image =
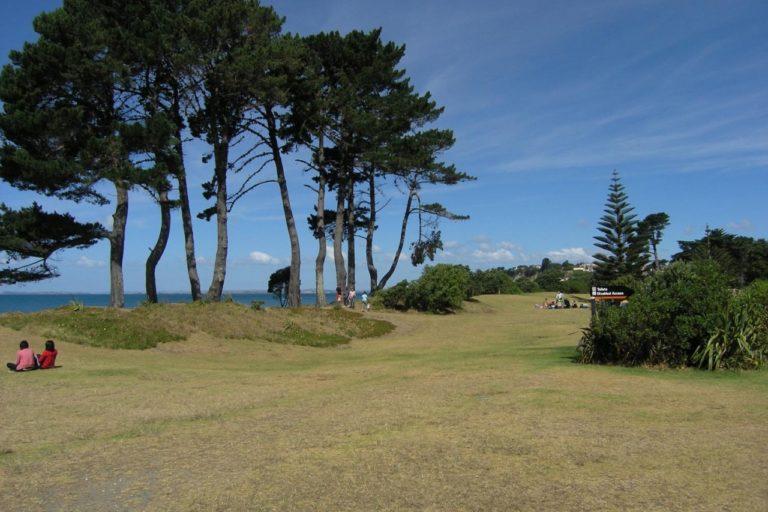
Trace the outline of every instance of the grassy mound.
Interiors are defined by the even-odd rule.
[[[363,338],[384,335],[394,328],[389,322],[365,318],[361,314],[339,309],[317,309],[313,308],[256,310],[236,303],[194,303],[190,304],[149,304],[130,310],[68,306],[32,313],[16,313],[0,315],[0,324],[18,330],[26,329],[38,332],[41,336],[84,345],[118,349],[144,349],[153,347],[160,343],[183,340],[195,332],[202,332],[219,338],[230,339],[264,340],[277,343],[321,347],[327,347],[348,343],[351,338]]]

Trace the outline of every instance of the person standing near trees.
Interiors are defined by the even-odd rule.
[[[368,297],[367,293],[363,292],[361,296],[361,300],[363,309],[363,311],[367,311],[369,310]]]

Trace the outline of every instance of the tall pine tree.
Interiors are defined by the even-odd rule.
[[[645,254],[646,240],[640,235],[636,218],[628,201],[628,197],[620,180],[618,172],[614,170],[608,196],[603,215],[598,223],[600,235],[594,237],[597,242],[595,246],[603,251],[593,255],[596,261],[594,281],[601,284],[608,284],[622,277],[641,277],[647,264],[647,258]]]

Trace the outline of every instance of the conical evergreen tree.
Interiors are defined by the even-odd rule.
[[[647,257],[645,253],[645,241],[639,232],[636,217],[633,213],[634,208],[630,206],[627,195],[621,182],[618,172],[614,170],[605,209],[605,214],[598,223],[600,235],[594,237],[597,242],[595,246],[603,251],[593,255],[596,261],[594,281],[601,284],[608,284],[624,276],[641,277],[647,263]]]

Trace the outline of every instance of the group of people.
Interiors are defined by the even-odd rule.
[[[8,369],[12,371],[26,371],[40,369],[49,369],[55,367],[56,358],[58,354],[53,340],[47,340],[45,343],[45,349],[41,354],[37,355],[31,349],[27,340],[20,341],[20,349],[17,351],[15,363],[7,363]]]
[[[336,302],[338,305],[342,305],[342,303],[349,308],[354,309],[355,305],[356,292],[354,289],[350,289],[346,298],[343,298],[341,288],[337,287],[336,290]],[[369,305],[367,292],[363,292],[361,296],[361,300],[363,307],[363,311],[367,311],[370,310],[370,305]]]
[[[565,299],[563,293],[559,291],[556,295],[554,300],[550,301],[549,298],[545,298],[543,303],[534,305],[536,308],[547,309],[564,309],[577,308],[581,307],[574,301],[572,304],[570,300],[566,298]],[[585,307],[587,305],[582,305]]]

